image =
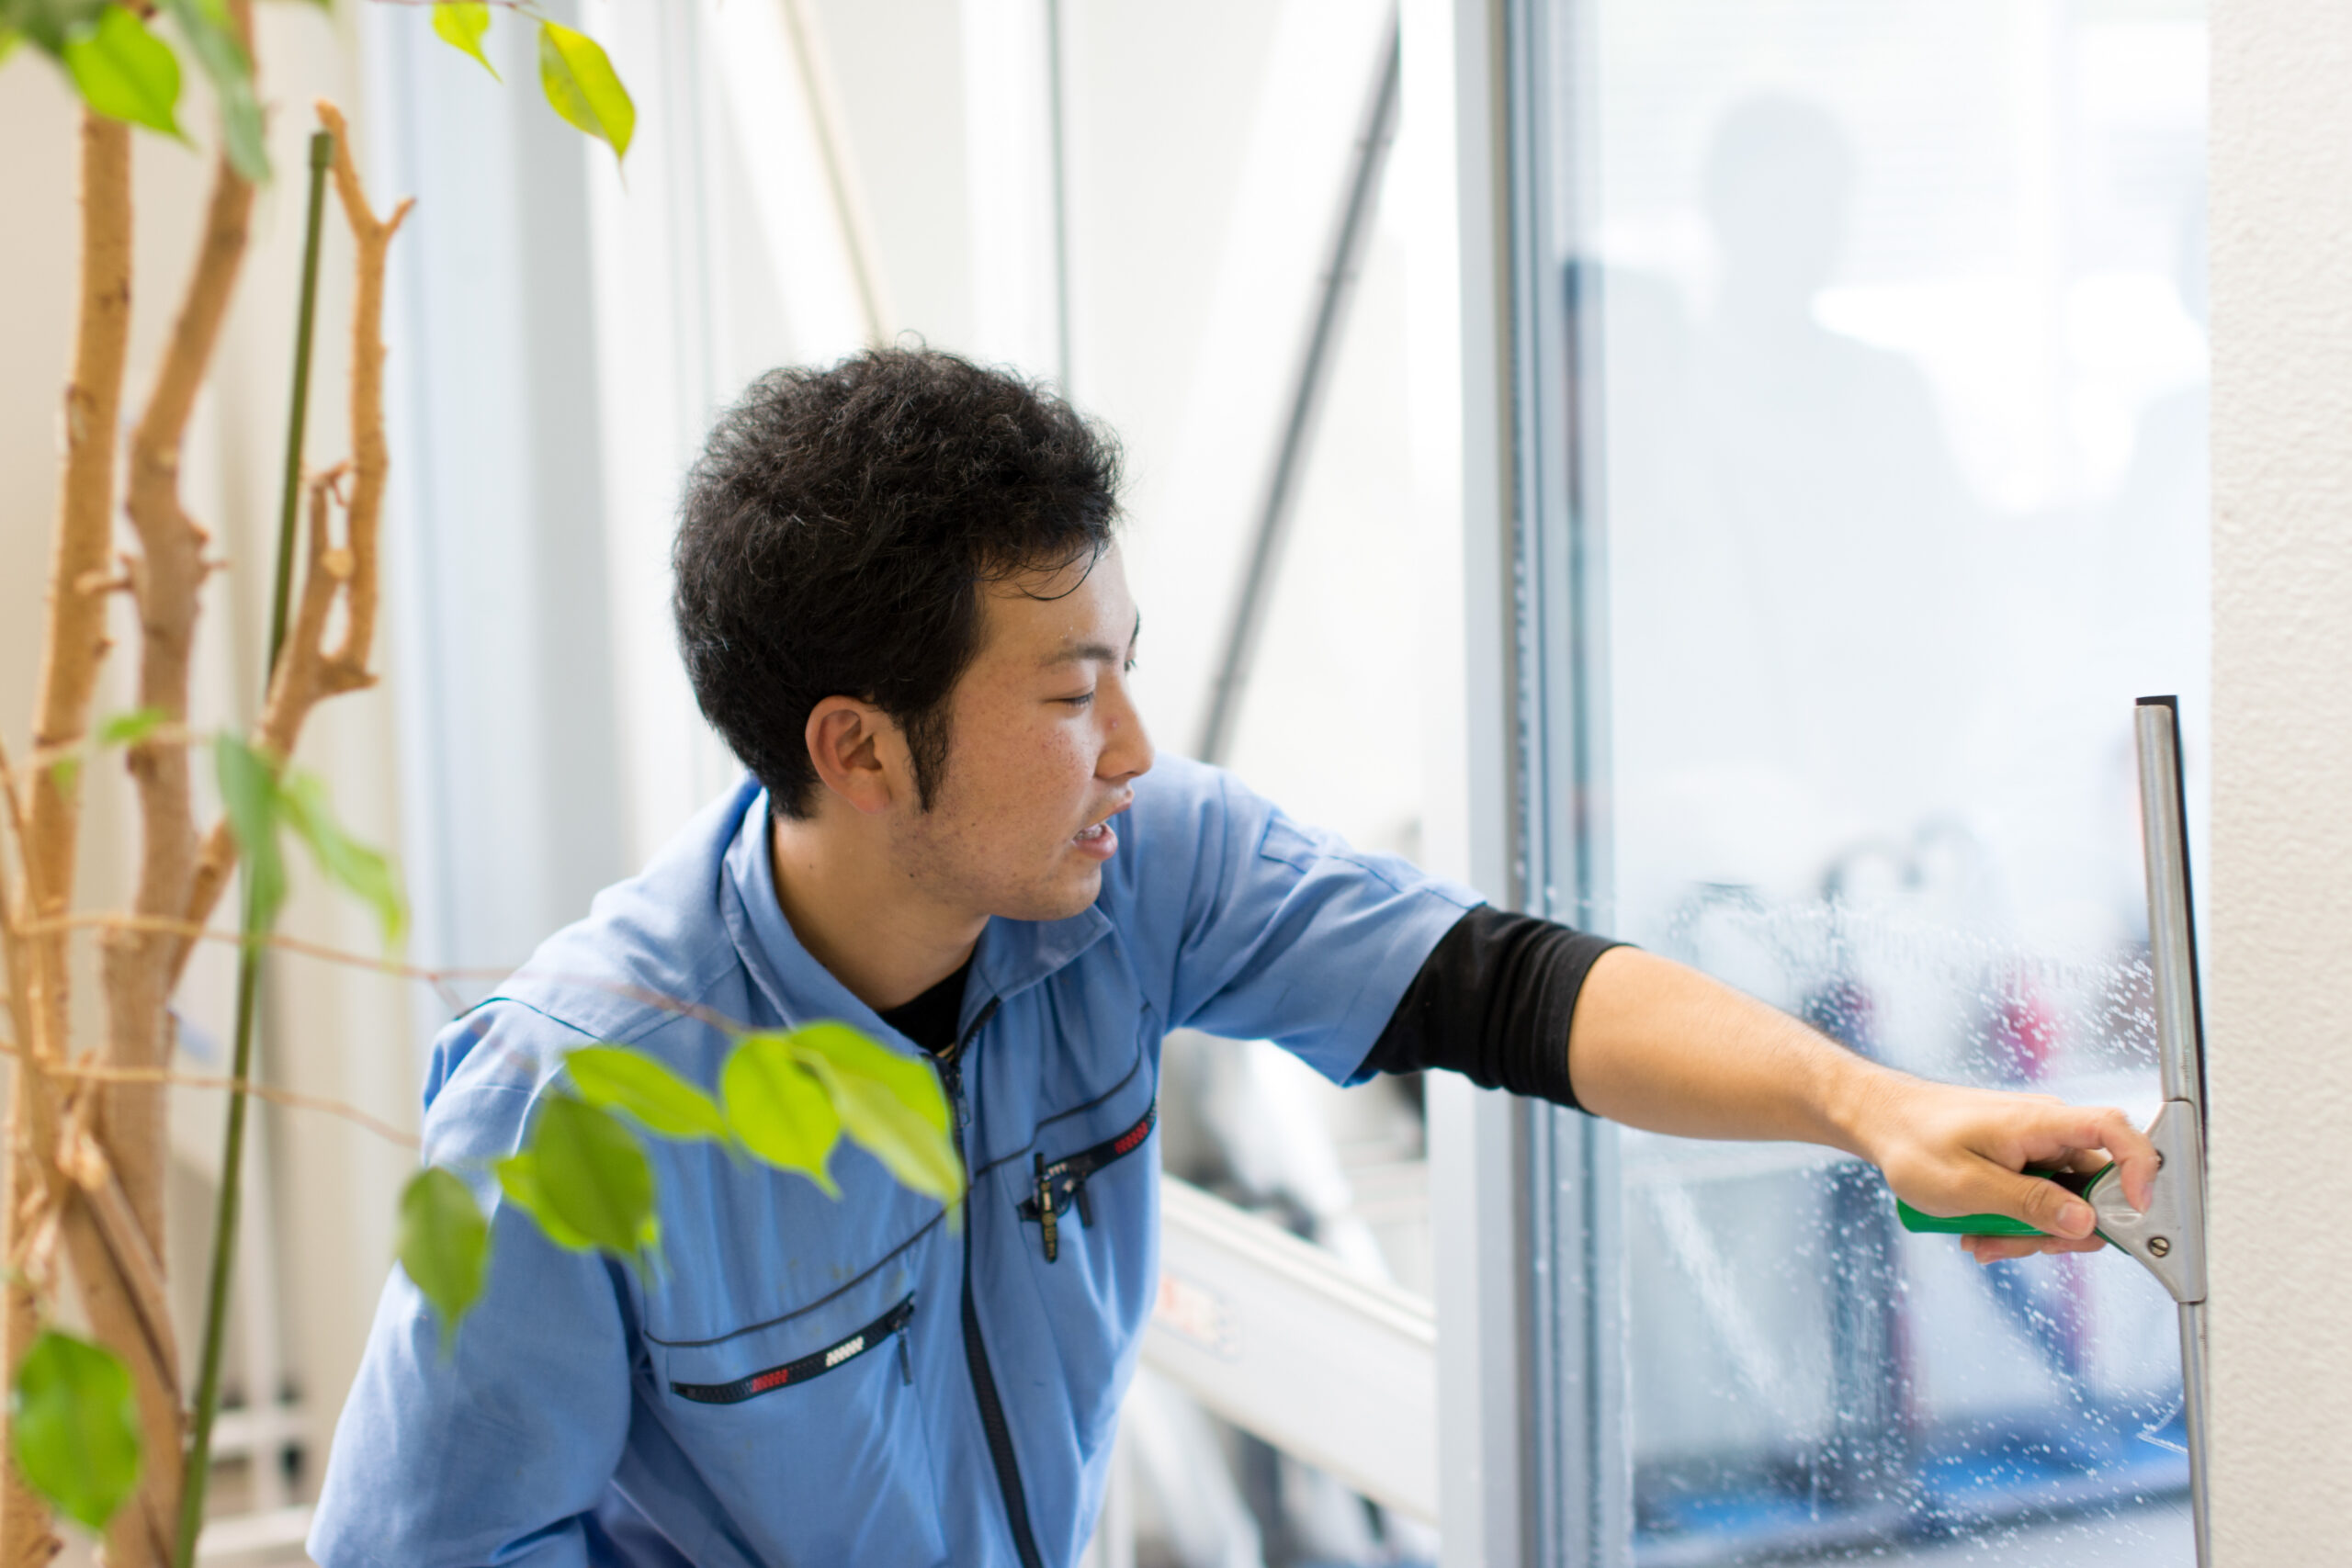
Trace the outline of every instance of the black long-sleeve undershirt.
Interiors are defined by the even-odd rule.
[[[1453,1069],[1478,1084],[1580,1109],[1570,1081],[1566,1045],[1576,1004],[1591,965],[1601,953],[1621,943],[1545,920],[1481,906],[1473,908],[1449,931],[1423,964],[1363,1065],[1363,1069],[1400,1075],[1435,1068]]]
[[[1576,1004],[1589,967],[1600,954],[1620,943],[1542,919],[1478,905],[1451,929],[1425,961],[1363,1065],[1365,1069],[1397,1075],[1442,1068],[1459,1072],[1476,1083],[1579,1109],[1569,1078],[1566,1043]],[[956,973],[902,1006],[881,1012],[882,1020],[935,1055],[952,1045],[970,962]]]

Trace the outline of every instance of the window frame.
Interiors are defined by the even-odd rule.
[[[1594,17],[1579,0],[1452,0],[1462,300],[1464,566],[1471,775],[1498,786],[1473,791],[1473,878],[1498,905],[1605,931],[1611,908],[1606,705],[1606,537],[1599,489],[1596,417],[1597,312],[1578,310],[1577,255],[1590,192],[1575,155],[1589,106],[1576,78]],[[1446,1568],[1625,1567],[1632,1556],[1632,1475],[1626,1421],[1622,1227],[1614,1129],[1576,1112],[1458,1086],[1431,1093],[1433,1206],[1465,1222],[1439,1229],[1442,1535]]]

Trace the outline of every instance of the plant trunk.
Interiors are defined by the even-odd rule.
[[[105,630],[115,459],[130,312],[131,235],[130,127],[85,111],[81,132],[81,254],[75,350],[64,406],[64,460],[34,730],[35,751],[78,744],[86,733],[90,702],[107,646]],[[70,1015],[66,938],[54,934],[28,939],[22,957],[27,1000],[22,1047],[32,1055],[13,1067],[5,1190],[0,1190],[0,1256],[14,1262],[24,1256],[25,1201],[44,1179],[39,1173],[48,1145],[39,1138],[50,1087],[37,1064],[63,1059]],[[24,913],[35,920],[62,916],[72,898],[79,822],[79,773],[36,765],[30,780]],[[11,1468],[0,1488],[0,1568],[38,1568],[58,1550],[47,1506],[23,1485]],[[11,1373],[39,1328],[34,1292],[17,1277],[0,1291],[0,1338]]]
[[[105,1194],[85,1191],[66,1231],[74,1271],[99,1338],[133,1368],[146,1443],[139,1493],[107,1531],[109,1568],[164,1568],[171,1562],[182,1482],[184,1437],[175,1348],[167,1314],[153,1308],[128,1266],[131,1256],[162,1257],[168,1140],[164,1084],[119,1082],[85,1088],[97,1108],[93,1128],[103,1162],[119,1180],[124,1208],[105,1245],[84,1218]],[[207,536],[185,512],[177,487],[184,434],[220,333],[246,247],[254,190],[222,154],[218,161],[201,246],[151,396],[134,434],[129,457],[127,509],[141,547],[130,572],[140,622],[139,703],[175,728],[185,725]],[[142,848],[134,913],[175,919],[186,907],[195,877],[198,842],[193,809],[190,747],[172,739],[135,743],[127,759],[140,809]],[[164,1067],[170,1045],[167,1008],[174,943],[167,935],[117,929],[102,942],[108,1022],[105,1054],[109,1066],[139,1069]]]

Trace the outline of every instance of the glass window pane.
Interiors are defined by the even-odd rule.
[[[1726,977],[1869,1055],[1917,1073],[2121,1104],[2143,1121],[2156,1100],[2130,721],[2135,695],[2178,692],[2198,773],[2208,685],[2202,198],[2204,34],[2200,7],[2163,0],[1958,6],[1919,0],[1569,0],[1549,12],[1583,118],[1552,132],[1578,210],[1553,260],[1577,276],[1587,428],[1605,558],[1606,922],[1618,934]],[[1875,1172],[1809,1148],[1708,1145],[1629,1134],[1620,1141],[1635,1562],[1702,1564],[1838,1557],[1939,1562],[1996,1543],[2002,1562],[2188,1562],[2175,1316],[2164,1292],[2119,1252],[1977,1269],[1947,1239],[1906,1236]]]

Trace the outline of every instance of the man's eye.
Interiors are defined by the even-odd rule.
[[[1094,693],[1089,692],[1083,694],[1054,699],[1057,702],[1081,707],[1090,705],[1093,698]]]

